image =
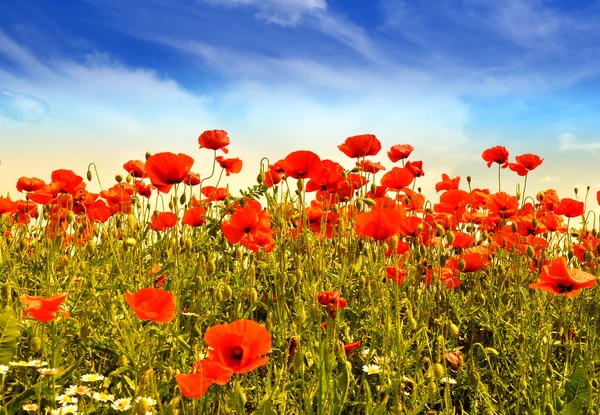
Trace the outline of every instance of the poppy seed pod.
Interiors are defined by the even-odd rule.
[[[148,160],[152,155],[152,153],[149,149],[145,154],[145,159]]]
[[[115,174],[115,180],[117,183],[121,183],[123,180],[123,176],[121,174],[117,174],[116,176]]]

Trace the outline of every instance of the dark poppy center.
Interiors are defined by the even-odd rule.
[[[246,227],[244,230],[245,233],[249,233],[251,232],[251,228],[250,227]]]
[[[574,287],[573,285],[569,285],[557,284],[558,287],[560,292],[563,293],[567,293],[573,291]]]
[[[231,358],[237,361],[241,361],[244,353],[242,348],[238,346],[235,346],[231,351]]]

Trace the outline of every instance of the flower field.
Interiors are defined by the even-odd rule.
[[[0,413],[80,414],[244,414],[593,414],[599,412],[600,352],[599,274],[600,240],[596,215],[600,193],[560,195],[553,189],[529,189],[526,180],[545,160],[534,153],[511,156],[504,146],[482,149],[482,174],[498,174],[498,186],[492,189],[471,188],[471,179],[441,175],[434,200],[426,200],[418,181],[427,171],[426,163],[412,159],[413,146],[404,143],[385,150],[373,134],[350,137],[338,146],[341,158],[355,166],[349,170],[308,150],[294,151],[277,161],[264,159],[261,166],[243,166],[242,159],[228,156],[230,140],[225,130],[209,130],[198,136],[199,152],[214,152],[212,171],[195,171],[193,154],[147,153],[144,160],[124,160],[123,171],[111,184],[100,183],[93,162],[87,172],[56,170],[47,178],[22,177],[8,195],[0,197],[0,259]],[[229,174],[258,174],[257,184],[234,194],[225,184]],[[503,176],[516,175],[523,183],[517,192],[502,188]],[[385,166],[373,158],[387,158]]]

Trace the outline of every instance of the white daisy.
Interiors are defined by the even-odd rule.
[[[131,399],[129,398],[122,398],[115,400],[111,406],[114,410],[121,411],[126,411],[130,409],[131,407]]]
[[[81,376],[81,381],[84,382],[93,382],[100,381],[104,379],[104,376],[100,374],[86,374]]]
[[[370,375],[374,374],[378,374],[380,371],[380,366],[376,364],[369,364],[363,366],[363,371],[368,374]]]

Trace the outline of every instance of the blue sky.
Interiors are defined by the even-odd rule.
[[[145,150],[185,152],[198,160],[195,168],[202,176],[209,173],[210,155],[197,149],[197,137],[204,129],[227,129],[232,140],[231,155],[245,160],[244,171],[229,181],[234,188],[253,181],[262,155],[275,160],[296,149],[311,149],[324,157],[350,163],[335,147],[352,134],[375,133],[386,147],[407,142],[416,146],[415,159],[424,159],[423,187],[432,187],[443,172],[473,176],[476,187],[494,186],[495,173],[487,170],[480,156],[483,149],[500,144],[508,147],[512,156],[534,151],[547,159],[531,178],[535,188],[556,187],[565,198],[574,186],[600,188],[598,172],[600,84],[600,1],[516,0],[372,0],[161,0],[127,1],[113,0],[61,1],[41,0],[0,2],[0,194],[13,189],[17,178],[27,174],[47,179],[53,169],[65,167],[84,175],[88,163],[95,160],[104,176],[111,178],[128,158],[142,158]]]

